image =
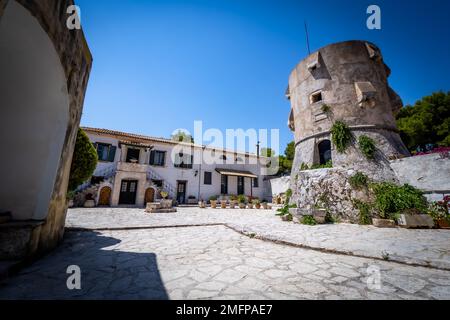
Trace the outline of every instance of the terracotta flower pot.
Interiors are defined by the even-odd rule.
[[[257,204],[255,205],[256,209],[260,209],[261,208],[261,204]]]
[[[199,201],[198,203],[200,208],[206,208],[206,203],[203,201]]]
[[[245,209],[246,207],[245,203],[239,203],[239,208],[241,209]]]
[[[222,209],[226,209],[227,205],[227,201],[225,200],[223,200],[219,203],[221,203],[221,207]]]
[[[251,203],[248,204],[248,209],[253,209],[253,204]]]
[[[266,203],[262,203],[262,208],[265,210],[269,209],[268,208],[268,204]]]
[[[437,226],[442,229],[450,229],[450,222],[449,220],[441,219],[439,220],[437,220]]]
[[[212,200],[210,201],[211,205],[211,208],[215,209],[216,207],[217,209],[217,201],[216,200]]]

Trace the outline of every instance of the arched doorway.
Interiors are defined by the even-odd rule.
[[[152,188],[148,188],[145,193],[145,204],[154,202],[155,198],[155,190]]]
[[[101,190],[99,195],[98,206],[110,206],[110,204],[112,189],[109,187],[103,187]]]
[[[331,148],[331,144],[330,140],[322,140],[318,145],[319,155],[320,161],[320,165],[322,165],[326,164],[330,161],[332,160]]]
[[[43,220],[47,217],[50,201],[54,188],[65,140],[69,127],[69,97],[65,73],[59,56],[51,40],[38,21],[28,10],[16,1],[9,1],[1,18],[0,29],[0,93],[1,105],[0,128],[0,144],[2,148],[2,156],[0,170],[2,181],[0,185],[0,211],[11,211],[13,220]]]

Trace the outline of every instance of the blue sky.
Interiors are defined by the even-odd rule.
[[[400,95],[406,104],[438,90],[450,90],[450,25],[448,18],[450,11],[450,0],[408,1],[404,0],[386,1],[342,0],[298,1],[204,0],[200,1],[104,0],[78,0],[82,15],[82,25],[94,58],[81,124],[89,126],[167,137],[177,128],[185,128],[192,131],[195,120],[202,120],[204,128],[217,128],[223,130],[230,128],[280,129],[281,152],[293,136],[286,124],[290,106],[284,95],[290,72],[298,62],[307,56],[304,28],[304,20],[308,23],[312,51],[331,43],[347,40],[362,39],[374,42],[381,48],[385,61],[392,69],[390,84]],[[366,9],[371,4],[380,5],[382,13],[382,30],[368,30],[366,26]],[[249,146],[251,152],[255,146]]]

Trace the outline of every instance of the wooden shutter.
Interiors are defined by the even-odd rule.
[[[109,148],[108,161],[110,162],[114,162],[117,147],[115,146],[110,146]]]
[[[166,152],[162,152],[162,161],[161,166],[165,166],[165,162]]]

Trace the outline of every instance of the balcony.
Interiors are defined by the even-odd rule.
[[[148,171],[149,165],[145,164],[134,163],[122,162],[118,162],[117,169],[118,171],[135,172],[141,173],[145,173]]]

